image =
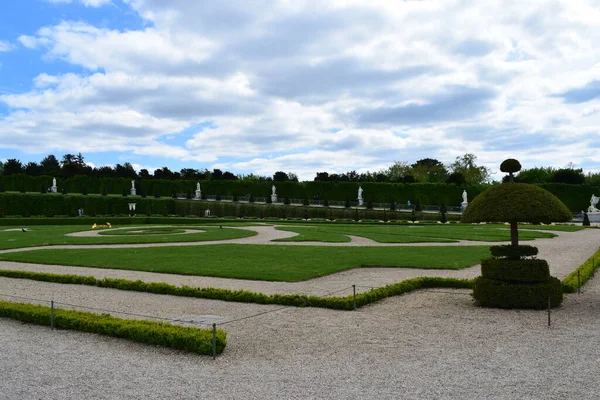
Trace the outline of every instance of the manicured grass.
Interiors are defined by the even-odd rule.
[[[177,226],[173,227],[165,226],[165,228],[176,229],[200,229],[206,232],[181,235],[162,234],[126,236],[110,236],[78,237],[64,236],[68,233],[90,230],[90,227],[74,226],[56,226],[47,225],[43,226],[31,226],[26,228],[28,232],[23,232],[19,229],[15,230],[0,230],[0,249],[10,249],[37,246],[50,245],[83,244],[120,244],[143,243],[188,242],[233,239],[254,236],[256,232],[238,229],[229,229],[225,227],[221,229],[217,226]],[[120,232],[113,229],[104,231],[102,232]],[[148,229],[148,226],[140,226],[139,229]],[[131,226],[127,226],[128,229],[135,230]]]
[[[381,243],[404,243],[427,242],[454,242],[458,240],[489,241],[510,241],[510,229],[503,225],[460,225],[456,224],[446,225],[438,225],[412,224],[410,225],[366,225],[362,226],[350,225],[317,225],[302,227],[289,226],[278,227],[277,229],[299,233],[300,236],[278,240],[282,241],[309,241],[342,242],[348,241],[346,234],[368,238]],[[524,230],[519,233],[519,240],[530,240],[538,238],[551,238],[557,235],[547,232],[538,232],[530,230]]]
[[[482,259],[490,256],[489,248],[485,246],[428,247],[340,247],[318,246],[288,246],[224,244],[186,247],[124,248],[119,249],[41,250],[4,254],[0,255],[0,260],[134,270],[176,274],[211,276],[217,277],[274,281],[300,281],[362,266],[374,266],[443,269],[460,269],[479,263]]]
[[[180,234],[185,232],[185,229],[165,227],[153,227],[149,228],[133,227],[134,228],[122,229],[110,229],[98,231],[99,235],[108,235],[106,236],[123,235],[125,236],[130,235],[147,235],[170,234]]]
[[[523,224],[518,225],[519,230],[523,229],[528,230],[547,230],[567,232],[574,232],[579,231],[586,228],[582,226],[568,225],[541,225]]]

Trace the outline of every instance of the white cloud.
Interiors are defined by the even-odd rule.
[[[45,60],[65,62],[84,69],[85,73],[53,74],[41,73],[34,79],[32,91],[13,95],[0,95],[0,101],[15,111],[0,121],[0,140],[9,148],[31,149],[33,137],[40,150],[71,147],[74,151],[93,151],[100,146],[146,157],[167,157],[207,166],[272,175],[274,169],[295,172],[309,180],[316,171],[375,170],[396,161],[432,157],[448,163],[465,152],[475,153],[481,162],[491,166],[516,153],[525,167],[530,163],[564,163],[577,160],[600,166],[600,153],[594,150],[600,136],[600,93],[595,97],[591,82],[600,81],[600,55],[593,50],[600,46],[600,8],[587,0],[534,2],[389,1],[343,0],[329,2],[276,0],[225,2],[176,0],[125,0],[149,25],[139,30],[116,30],[73,21],[42,27],[33,35],[19,37],[19,42],[28,49],[43,49]],[[102,0],[80,1],[87,6],[99,6],[110,2]],[[582,88],[570,102],[564,97],[575,88]],[[212,126],[192,131],[192,127],[210,122]]]
[[[57,4],[64,3],[69,4],[74,2],[82,4],[87,7],[100,7],[109,4],[111,4],[112,0],[45,0],[50,3]]]
[[[6,52],[10,51],[14,49],[14,45],[8,42],[0,40],[0,52]]]

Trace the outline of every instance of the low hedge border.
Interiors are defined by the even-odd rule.
[[[90,276],[70,275],[11,270],[0,270],[0,276],[11,278],[24,279],[65,284],[78,284],[123,290],[143,292],[235,302],[265,304],[272,304],[301,307],[313,307],[344,310],[352,310],[354,306],[354,297],[351,295],[343,297],[322,297],[297,294],[274,294],[270,295],[243,290],[232,290],[217,288],[199,288],[187,286],[176,286],[168,283],[135,281],[123,279],[106,278],[100,279]],[[417,289],[438,287],[453,288],[472,288],[473,279],[464,279],[429,277],[419,277],[402,281],[365,292],[356,294],[356,308],[373,303],[388,297],[400,295]]]
[[[563,291],[566,293],[573,293],[577,292],[578,282],[578,271],[580,275],[580,281],[581,287],[590,279],[594,276],[595,272],[600,266],[600,248],[594,255],[587,260],[580,266],[567,276],[562,282]]]
[[[339,297],[321,297],[315,296],[278,294],[270,295],[242,290],[235,291],[226,289],[214,288],[197,288],[186,286],[177,286],[165,283],[147,283],[140,280],[135,281],[109,278],[100,279],[90,276],[71,275],[0,269],[0,276],[5,277],[68,284],[78,284],[124,290],[146,292],[235,302],[285,305],[301,307],[314,307],[344,310],[350,310],[354,309],[353,296]],[[405,280],[366,292],[356,294],[356,308],[373,303],[388,297],[404,294],[415,290],[427,288],[457,288],[472,289],[475,279],[465,279],[430,277],[420,277]],[[581,272],[581,283],[582,287],[592,276],[599,265],[594,265],[594,258],[600,258],[600,249],[596,253],[561,282],[564,293],[575,293],[577,289],[577,271]]]
[[[211,330],[175,325],[167,323],[144,320],[133,320],[117,318],[110,315],[60,309],[54,309],[54,328],[74,330],[100,334],[129,340],[146,344],[169,347],[205,355],[212,355],[212,342],[213,334]],[[51,326],[50,318],[51,308],[46,306],[0,301],[0,317],[13,319],[34,324]],[[216,332],[216,354],[222,353],[226,345],[226,332],[218,328]]]

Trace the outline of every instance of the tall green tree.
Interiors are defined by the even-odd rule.
[[[455,161],[450,166],[450,170],[452,173],[459,172],[463,175],[467,184],[481,184],[486,182],[490,179],[491,173],[490,169],[484,166],[478,166],[476,163],[477,158],[473,153],[468,153],[461,157],[457,157]]]

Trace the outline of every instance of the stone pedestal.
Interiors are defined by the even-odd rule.
[[[271,199],[272,203],[276,203],[277,201],[277,196],[276,194],[272,194],[271,197]]]
[[[196,190],[195,193],[195,199],[201,199],[201,190]]]
[[[462,202],[461,205],[461,210],[464,211],[468,205],[468,202]]]
[[[53,193],[57,193],[57,186],[52,186],[51,188],[51,192]]]
[[[363,206],[364,202],[363,198],[359,198],[357,199],[358,201],[358,206]]]
[[[130,193],[133,197],[134,196],[136,195],[136,190],[135,188],[131,188]]]
[[[600,223],[600,212],[589,212],[587,213],[590,223]]]

